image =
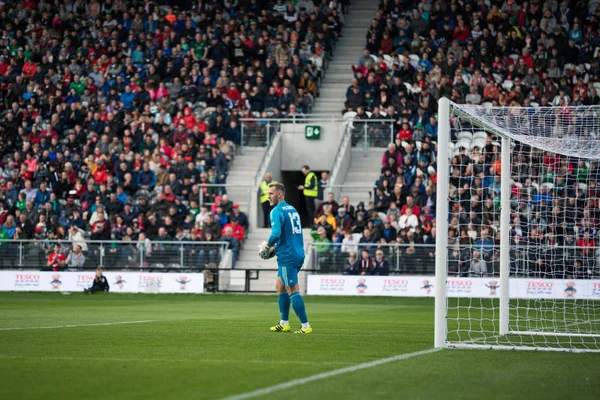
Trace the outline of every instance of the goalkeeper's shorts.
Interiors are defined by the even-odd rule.
[[[280,277],[282,281],[285,286],[293,286],[298,284],[298,273],[302,267],[293,267],[278,265],[278,277]]]

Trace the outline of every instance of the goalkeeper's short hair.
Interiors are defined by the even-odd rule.
[[[282,183],[273,183],[269,184],[269,187],[274,187],[276,191],[283,193],[285,195],[286,192],[285,187]]]

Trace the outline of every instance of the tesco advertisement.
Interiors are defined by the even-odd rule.
[[[110,292],[121,293],[139,293],[143,292],[164,293],[204,293],[204,273],[160,273],[126,272],[103,272],[110,285]],[[0,291],[42,291],[75,292],[91,287],[95,276],[95,272],[50,272],[28,271],[0,271]]]
[[[434,297],[434,277],[430,276],[357,276],[335,275],[309,275],[307,285],[307,294],[312,295],[367,296]],[[535,299],[595,299],[600,300],[600,280],[572,280],[515,278],[509,280],[509,294],[510,298]],[[499,297],[500,289],[499,278],[447,278],[447,296],[452,297],[479,298],[492,298]]]

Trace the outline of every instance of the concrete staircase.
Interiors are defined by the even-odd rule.
[[[334,53],[333,59],[330,63],[320,89],[320,95],[317,99],[313,108],[313,113],[332,113],[340,116],[346,99],[346,90],[350,85],[354,75],[351,68],[351,64],[356,64],[362,55],[366,42],[366,35],[372,19],[375,15],[379,1],[375,0],[354,0],[349,8],[349,12],[345,17],[345,24],[342,32],[343,36],[337,43]]]
[[[373,193],[375,183],[380,174],[381,168],[381,160],[383,153],[387,150],[384,148],[377,148],[371,147],[368,154],[365,154],[364,149],[360,148],[353,148],[351,151],[351,161],[343,185],[346,186],[342,188],[340,194],[340,202],[343,196],[348,196],[351,204],[356,205],[360,202],[364,202],[365,206],[372,200],[373,196],[369,196],[369,192]],[[360,187],[351,187],[353,186],[362,186]]]
[[[333,59],[328,68],[312,113],[330,113],[341,116],[341,112],[344,106],[346,92],[354,75],[350,66],[357,63],[363,52],[366,41],[366,35],[372,19],[375,15],[380,0],[353,0],[349,13],[345,17],[344,36],[338,41]],[[270,229],[258,228],[254,227],[245,241],[234,270],[228,271],[222,276],[224,287],[229,290],[245,290],[246,270],[258,270],[256,274],[252,272],[249,291],[274,293],[277,270],[276,260],[262,260],[257,256],[258,245],[270,235]],[[381,157],[385,149],[371,149],[371,153],[365,157],[362,149],[352,149],[352,161],[344,184],[361,184],[366,187],[360,189],[344,188],[340,194],[349,196],[353,205],[361,201],[369,202],[369,193],[379,175]],[[253,175],[260,164],[264,155],[264,149],[247,148],[245,156],[237,156],[227,182],[245,184],[253,181]],[[236,192],[234,188],[230,189],[232,199],[244,210],[247,200],[247,188]],[[305,250],[312,241],[309,229],[303,229]],[[305,272],[301,272],[299,278],[301,292],[305,291]],[[253,188],[253,197],[258,188]],[[305,269],[311,266],[305,262]]]
[[[237,154],[229,171],[227,180],[227,184],[231,185],[227,190],[231,201],[240,205],[240,210],[248,214],[249,210],[249,190],[251,196],[255,196],[259,188],[235,186],[238,185],[253,185],[256,172],[258,169],[265,155],[266,148],[258,147],[244,147],[244,154]]]

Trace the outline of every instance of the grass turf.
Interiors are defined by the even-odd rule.
[[[433,299],[389,298],[344,298],[306,297],[307,311],[315,331],[313,335],[274,334],[267,331],[279,319],[276,298],[272,296],[218,295],[63,295],[55,293],[0,293],[0,329],[91,324],[153,320],[149,323],[41,329],[0,330],[0,399],[97,398],[104,399],[217,399],[360,363],[431,348],[433,340]],[[398,398],[425,399],[547,399],[571,397],[595,399],[600,391],[600,355],[538,352],[518,352],[445,350],[308,383],[288,390],[286,395],[349,399]],[[297,319],[292,316],[293,329],[299,326]]]

